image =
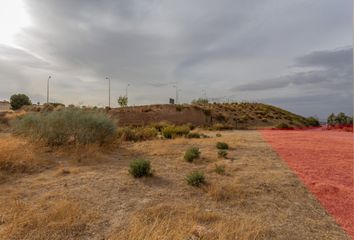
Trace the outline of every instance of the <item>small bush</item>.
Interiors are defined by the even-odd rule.
[[[15,120],[11,123],[14,133],[30,137],[34,140],[43,140],[49,145],[53,146],[56,145],[62,145],[76,143],[86,145],[84,144],[97,143],[102,144],[111,140],[113,140],[116,132],[116,126],[112,119],[111,119],[104,113],[91,110],[90,111],[77,108],[67,108],[59,111],[27,114],[21,118]]]
[[[23,106],[27,105],[31,105],[32,104],[28,96],[24,94],[15,94],[10,97],[10,104],[12,109],[15,110],[19,109]]]
[[[181,105],[177,105],[176,107],[176,111],[181,112],[182,110],[182,106]]]
[[[308,118],[307,119],[307,123],[309,126],[316,127],[320,126],[320,123],[318,119],[314,117],[310,117]]]
[[[290,129],[291,128],[288,124],[284,123],[281,123],[277,125],[276,128],[279,129]]]
[[[199,133],[189,133],[185,136],[188,138],[200,138],[201,137]]]
[[[135,178],[139,178],[145,176],[150,176],[152,175],[150,161],[142,159],[134,159],[130,164],[130,166],[129,173],[135,177]]]
[[[228,144],[227,144],[223,142],[217,142],[216,144],[216,148],[219,149],[228,149],[229,148]]]
[[[133,128],[125,127],[123,128],[119,128],[117,132],[118,137],[123,140],[126,141],[140,141],[151,140],[156,138],[158,134],[158,132],[155,128],[149,127],[143,127]]]
[[[216,173],[221,175],[225,174],[225,166],[223,165],[215,165],[215,171]]]
[[[180,126],[171,125],[166,127],[165,126],[162,130],[162,133],[164,137],[169,139],[174,138],[177,136],[183,136],[187,135],[190,131],[190,128],[188,126],[184,125]]]
[[[203,173],[198,171],[196,171],[191,173],[186,176],[186,179],[189,185],[197,187],[199,187],[203,184],[205,183],[205,178]]]
[[[218,157],[222,158],[226,158],[228,153],[226,150],[222,149],[221,148],[218,152]]]
[[[218,134],[217,132],[216,137],[221,137],[222,136],[219,132]]]
[[[200,157],[200,153],[199,148],[195,147],[190,147],[192,148],[187,149],[186,153],[185,151],[184,159],[189,162],[191,162],[195,159],[196,159]]]

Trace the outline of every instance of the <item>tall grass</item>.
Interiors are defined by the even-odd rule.
[[[11,125],[15,133],[30,137],[34,140],[43,140],[49,145],[63,145],[73,143],[86,145],[85,144],[95,143],[102,144],[111,140],[112,140],[116,132],[116,126],[112,119],[109,118],[105,113],[94,110],[85,110],[78,108],[66,108],[59,111],[40,113],[31,113],[13,121]]]

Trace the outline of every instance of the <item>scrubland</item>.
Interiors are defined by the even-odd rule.
[[[121,138],[108,146],[97,143],[50,146],[44,142],[38,142],[26,137],[9,133],[0,133],[0,239],[348,239],[344,232],[326,212],[256,131],[208,131],[195,129],[193,132],[203,133],[202,138],[188,138],[177,136],[171,139],[160,139],[156,138],[146,141],[125,141]],[[145,159],[150,162],[152,174],[146,177],[136,178],[129,173],[130,162],[134,159]],[[203,172],[205,179],[198,187],[189,185],[185,177],[193,171]],[[191,161],[186,161],[183,156],[191,146],[199,149],[200,155]],[[228,144],[227,156],[218,156],[217,141]]]

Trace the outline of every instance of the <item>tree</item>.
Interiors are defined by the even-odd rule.
[[[31,105],[32,104],[31,101],[27,95],[23,94],[15,94],[10,97],[10,104],[12,109],[15,110],[19,109],[23,106],[27,105]]]
[[[118,99],[118,104],[122,107],[126,107],[128,104],[128,97],[126,96],[120,96]]]
[[[336,119],[336,117],[334,113],[331,113],[327,119],[327,124],[331,126],[335,125]]]

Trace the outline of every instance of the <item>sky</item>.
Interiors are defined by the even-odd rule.
[[[0,100],[9,98],[13,93],[25,93],[35,102],[46,102],[46,82],[50,75],[50,101],[77,105],[108,106],[108,76],[111,80],[111,101],[113,106],[117,106],[117,98],[128,92],[129,105],[164,103],[175,97],[177,85],[180,103],[187,103],[196,98],[207,96],[213,101],[244,101],[269,103],[305,116],[316,116],[323,120],[332,112],[345,112],[352,115],[353,99],[352,0],[290,0],[286,1],[270,0],[104,0],[47,0],[43,1],[29,0],[1,0],[0,5]]]

